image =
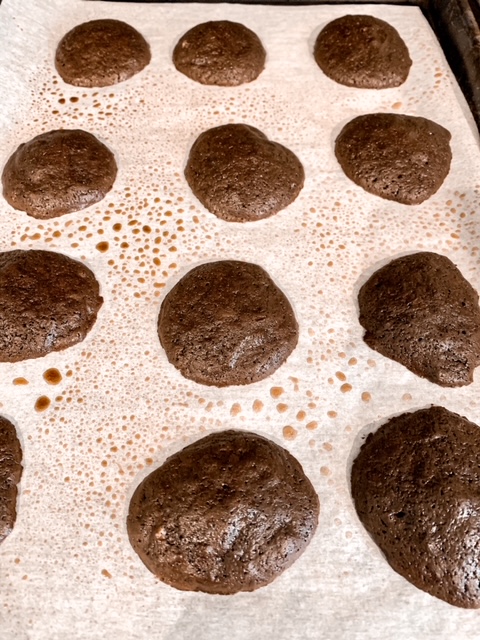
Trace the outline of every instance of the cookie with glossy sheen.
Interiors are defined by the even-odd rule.
[[[11,206],[39,219],[48,219],[83,209],[103,199],[113,186],[117,173],[117,166],[113,153],[93,135],[82,130],[65,130],[61,129],[44,133],[19,146],[6,163],[2,174],[3,194]]]
[[[317,37],[314,49],[314,56],[318,65],[326,75],[338,83],[351,87],[371,89],[380,89],[396,87],[404,83],[408,75],[412,62],[406,45],[395,28],[383,20],[367,15],[346,15],[330,22],[322,30]]]
[[[19,484],[22,474],[22,452],[20,443],[18,439],[14,425],[3,417],[0,417],[0,544],[10,534],[15,524],[17,513],[17,485]]]
[[[64,36],[57,47],[55,59],[55,67],[64,81],[69,84],[84,87],[101,87],[113,85],[131,78],[149,64],[151,57],[150,47],[145,39],[138,31],[128,24],[119,20],[107,19],[99,19],[80,24],[75,27]]]
[[[442,407],[435,406],[394,417],[367,438],[353,464],[351,476],[352,495],[359,518],[393,569],[417,587],[453,605],[469,608],[480,608],[480,427]]]
[[[195,81],[206,85],[229,86],[235,86],[250,82],[256,79],[264,69],[266,53],[260,40],[256,34],[241,23],[225,21],[211,21],[197,25],[185,33],[180,39],[175,47],[173,54],[173,61],[177,70]]]
[[[457,268],[447,257],[431,252],[420,252],[395,259],[374,273],[359,291],[360,324],[365,328],[364,341],[372,348],[384,355],[404,365],[414,373],[441,386],[452,387],[467,385],[473,381],[474,370],[480,363],[480,312],[478,294]]]
[[[60,253],[37,250],[15,250],[0,253],[0,362],[14,362],[43,356],[53,351],[60,351],[82,341],[94,324],[103,300],[99,293],[99,285],[93,273],[83,264]]]
[[[294,153],[279,143],[270,141],[260,130],[245,124],[228,124],[207,130],[198,137],[191,149],[185,171],[186,178],[194,194],[206,208],[220,218],[233,222],[256,221],[270,216],[285,208],[295,200],[303,186],[305,176],[303,166]]]
[[[298,326],[292,307],[284,294],[261,267],[251,263],[229,260],[203,264],[192,269],[180,280],[166,296],[162,304],[158,320],[158,335],[168,359],[185,377],[201,384],[217,386],[242,385],[265,379],[284,363],[297,344],[298,338]]]
[[[346,176],[368,192],[382,198],[408,205],[420,204],[434,194],[440,188],[449,172],[452,156],[449,142],[451,138],[450,132],[440,125],[426,118],[388,113],[375,113],[356,117],[344,126],[335,142],[335,154],[340,165]]]
[[[130,542],[146,566],[161,580],[178,589],[227,595],[242,591],[252,591],[271,582],[299,557],[310,541],[317,527],[319,512],[318,496],[299,463],[289,452],[266,438],[242,431],[225,431],[209,435],[173,455],[138,486],[130,502],[127,525]]]

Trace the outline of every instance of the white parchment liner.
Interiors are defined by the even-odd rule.
[[[480,373],[475,383],[463,389],[441,389],[372,351],[363,342],[357,318],[356,291],[377,265],[399,254],[419,249],[434,250],[449,256],[478,290],[480,286],[478,247],[479,155],[476,128],[437,42],[419,10],[411,7],[361,6],[276,7],[220,5],[142,5],[55,0],[5,0],[0,8],[1,166],[19,144],[49,129],[80,127],[97,135],[115,152],[120,168],[113,191],[98,206],[41,223],[0,201],[0,249],[50,248],[87,262],[100,281],[105,302],[93,331],[82,344],[39,360],[0,365],[0,411],[16,424],[24,447],[24,469],[16,528],[0,548],[0,636],[35,639],[159,638],[163,639],[328,638],[474,638],[478,632],[478,613],[452,607],[421,592],[391,570],[361,526],[352,506],[347,475],[361,435],[396,413],[438,403],[480,424]],[[141,478],[168,455],[210,431],[231,427],[255,430],[288,448],[301,462],[320,495],[321,515],[317,535],[303,556],[272,585],[251,594],[223,597],[179,592],[157,581],[143,566],[127,542],[125,519],[128,498]],[[163,295],[189,268],[200,262],[224,258],[242,259],[263,265],[291,300],[300,325],[300,343],[286,364],[267,380],[242,388],[210,389],[185,380],[167,361],[156,336],[156,320]],[[265,221],[240,225],[223,222],[202,208],[184,181],[183,169],[190,145],[203,129],[229,122],[248,122],[294,151],[306,167],[305,187],[292,207]],[[333,142],[343,124],[356,115],[378,111],[427,116],[452,131],[453,169],[437,194],[420,206],[408,207],[370,196],[345,178],[333,155]],[[327,21],[349,12],[368,13],[387,19],[406,40],[414,64],[404,86],[384,91],[355,90],[335,84],[318,70],[311,53],[315,36]],[[80,89],[65,84],[54,71],[53,58],[58,40],[75,24],[98,17],[122,18],[140,30],[152,45],[152,62],[143,72],[125,83],[102,89]],[[170,60],[176,40],[196,22],[223,18],[241,21],[260,35],[268,54],[265,71],[255,83],[236,88],[204,87],[177,73]],[[58,386],[48,385],[42,374],[53,366],[64,376]],[[52,400],[46,412],[36,412],[34,402],[43,394]],[[21,376],[30,384],[13,384]]]

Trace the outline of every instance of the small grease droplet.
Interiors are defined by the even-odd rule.
[[[276,399],[280,397],[284,392],[284,389],[281,387],[272,387],[270,390],[270,394],[272,398]]]
[[[18,377],[13,380],[13,384],[18,386],[19,385],[28,385],[29,383],[29,382],[26,378],[22,377]]]
[[[352,366],[356,365],[357,363],[357,359],[355,357],[351,357],[348,362],[349,365]]]
[[[346,377],[344,373],[340,371],[337,371],[335,374],[336,377],[341,381],[345,381],[346,379]]]
[[[106,241],[102,241],[97,244],[96,247],[97,250],[102,253],[106,253],[108,251],[109,247],[109,243]]]
[[[283,413],[287,411],[289,406],[283,403],[279,403],[276,408],[279,413]]]
[[[318,422],[316,421],[311,421],[306,424],[306,428],[309,430],[313,430],[317,429],[318,425]]]
[[[327,412],[328,417],[332,418],[336,418],[337,416],[337,412],[332,410],[331,410]]]
[[[112,576],[108,570],[104,569],[101,572],[101,574],[105,577],[109,578],[110,580],[112,577]]]
[[[46,396],[40,396],[37,400],[35,404],[35,410],[38,412],[42,412],[46,410],[50,406],[51,402],[51,400]]]
[[[254,412],[258,413],[262,410],[264,405],[263,402],[257,399],[257,400],[254,401],[252,406]]]
[[[306,412],[303,410],[299,410],[296,416],[296,417],[298,421],[303,421],[306,417]]]
[[[331,471],[328,467],[324,466],[323,465],[320,469],[321,474],[326,477],[331,475]]]
[[[347,393],[351,391],[352,389],[352,385],[348,383],[343,383],[345,384],[341,385],[340,389],[342,393]]]
[[[363,402],[370,402],[371,398],[371,396],[370,392],[364,392],[361,394],[361,398]]]
[[[412,400],[412,395],[409,393],[405,393],[404,395],[403,393],[402,400],[403,400],[408,402]]]
[[[234,403],[231,408],[230,413],[233,417],[234,416],[238,415],[241,411],[242,410],[240,404],[238,403]]]
[[[290,440],[294,440],[296,437],[298,432],[294,427],[290,426],[285,426],[283,429],[283,435],[285,439]]]
[[[58,369],[54,368],[49,368],[51,369],[48,369],[44,372],[43,377],[48,384],[52,385],[56,385],[60,383],[62,379],[62,375]]]

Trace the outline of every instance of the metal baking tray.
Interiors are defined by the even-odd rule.
[[[162,145],[145,140],[151,166],[163,168],[166,154],[171,163],[146,189],[138,149],[131,153],[139,128],[131,110],[143,109],[148,116],[177,105],[168,92],[152,89],[158,99],[142,106],[136,87],[142,85],[142,77],[118,89],[99,92],[106,106],[117,92],[109,130],[87,114],[97,92],[59,86],[53,73],[44,72],[30,83],[19,114],[5,122],[6,149],[51,124],[88,126],[104,134],[123,162],[124,174],[114,197],[90,212],[73,214],[66,222],[42,223],[19,217],[18,229],[0,209],[4,247],[13,239],[21,247],[39,247],[37,236],[51,240],[50,248],[87,260],[101,276],[108,305],[89,342],[47,360],[65,374],[65,392],[44,386],[41,363],[2,367],[3,385],[11,395],[2,408],[19,426],[27,445],[18,525],[2,552],[3,613],[0,617],[0,636],[38,639],[157,638],[248,639],[259,635],[294,639],[476,638],[477,612],[456,610],[413,588],[387,566],[355,518],[346,480],[349,451],[364,429],[402,407],[436,401],[480,424],[479,386],[443,398],[443,391],[408,377],[406,386],[390,362],[366,360],[375,355],[362,345],[353,302],[357,277],[391,252],[434,247],[431,237],[438,234],[441,250],[471,269],[466,273],[480,291],[480,271],[469,251],[478,245],[473,232],[478,201],[469,173],[478,174],[478,163],[460,163],[460,184],[452,183],[429,212],[422,206],[413,244],[403,241],[402,213],[396,205],[377,201],[362,210],[360,199],[330,171],[325,177],[327,199],[311,198],[322,179],[317,170],[331,154],[333,128],[311,118],[307,135],[299,124],[291,135],[283,127],[289,119],[272,118],[264,124],[284,144],[309,144],[311,128],[318,122],[318,156],[305,150],[304,160],[310,171],[309,196],[298,200],[294,214],[247,227],[231,228],[201,211],[193,217],[194,204],[179,173],[194,131],[246,111],[215,115],[226,95],[214,92],[215,110],[199,100],[188,84],[178,77],[174,81],[187,110],[193,100],[199,115],[190,131],[162,129]],[[251,427],[280,440],[283,425],[293,423],[298,409],[319,421],[300,424],[298,439],[284,443],[297,456],[317,485],[322,505],[319,530],[309,551],[317,550],[318,563],[306,557],[267,589],[226,599],[175,591],[157,582],[132,554],[123,526],[129,490],[139,482],[130,457],[148,455],[142,473],[182,445],[182,438],[196,439],[201,431],[219,427],[211,416],[221,416],[225,427]],[[303,318],[303,341],[289,372],[302,371],[300,380],[281,370],[275,381],[245,392],[196,390],[165,367],[153,328],[158,306],[152,273],[143,284],[133,271],[127,273],[133,295],[125,296],[121,266],[140,256],[154,257],[149,227],[128,226],[132,216],[156,228],[158,217],[173,234],[179,233],[179,251],[164,282],[168,287],[192,262],[226,256],[262,263],[289,293],[303,279],[310,295],[294,297]],[[480,128],[479,31],[475,8],[466,0],[376,3],[420,7],[434,30]],[[316,295],[318,281],[331,272],[328,248],[316,254],[326,230],[339,241],[334,260],[355,265],[335,296]],[[380,413],[376,396],[360,405],[360,392],[378,379],[395,401]],[[455,86],[462,110],[458,120],[468,116],[469,159],[478,159],[478,137],[462,96]],[[398,242],[377,248],[368,240],[399,220]],[[33,401],[40,390],[54,397],[50,412],[33,415]],[[355,386],[351,393],[341,391],[343,368],[350,378],[364,376],[366,387]],[[434,68],[419,112],[428,113],[435,96]],[[300,235],[311,243],[312,252],[303,261],[294,258]],[[128,8],[81,2],[87,15]],[[52,36],[47,45],[34,50],[35,42],[18,41],[40,59],[56,44]],[[470,217],[458,221],[466,235],[459,240],[452,210],[457,206]],[[361,232],[366,244],[344,243],[344,229]],[[259,95],[254,88],[237,95],[237,103],[251,104]],[[274,253],[282,232],[285,264],[278,270]],[[111,244],[107,255],[96,250],[96,229]],[[178,241],[161,240],[167,266]],[[116,321],[116,312],[125,308],[135,316],[132,324]],[[339,318],[335,349],[326,316]],[[13,387],[10,380],[23,374],[31,381],[28,387]],[[23,24],[41,34],[41,27],[22,11]],[[201,253],[190,255],[197,231],[202,233]],[[303,366],[309,351],[327,364]],[[86,495],[88,500],[87,529],[78,507]],[[156,208],[150,192],[161,195],[168,212]],[[42,521],[45,512],[55,526],[53,537]],[[189,234],[177,230],[176,206]],[[246,115],[258,127],[263,116],[252,110]],[[263,413],[255,413],[253,399],[259,397],[264,403]],[[113,326],[118,345],[103,340]],[[323,3],[294,1],[277,4],[311,6]],[[107,270],[109,257],[116,260],[119,273]],[[184,402],[172,408],[175,387]],[[330,2],[325,5],[376,4],[372,2]],[[164,61],[173,37],[162,42]],[[44,0],[47,19],[58,19]],[[308,313],[315,305],[315,324],[309,324]],[[283,394],[281,414],[275,394],[280,390]],[[158,428],[169,424],[170,441]],[[133,203],[141,204],[141,213],[130,213]],[[28,62],[21,60],[20,73],[28,73]],[[142,202],[146,194],[153,202],[147,210]],[[353,113],[351,105],[334,122]],[[277,3],[248,1],[242,4],[273,5]],[[172,205],[164,184],[172,185]],[[316,270],[305,265],[313,255]],[[134,295],[152,296],[148,304]],[[132,361],[124,355],[131,342]],[[75,120],[77,111],[85,111],[84,119]],[[159,379],[157,366],[169,374]],[[60,550],[63,564],[57,564],[56,551]],[[100,352],[89,351],[93,339]],[[45,88],[38,97],[34,91],[39,85]],[[105,422],[105,438],[97,437]],[[277,65],[273,78],[283,77]],[[150,74],[165,73],[160,65]],[[426,234],[421,218],[431,225]],[[91,477],[97,484],[90,496]],[[442,83],[451,86],[451,73]],[[385,614],[377,614],[384,601]],[[149,28],[150,14],[142,24]]]

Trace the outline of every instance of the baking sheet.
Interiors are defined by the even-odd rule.
[[[16,424],[25,454],[16,528],[0,548],[0,636],[24,639],[156,638],[241,639],[260,636],[282,639],[391,638],[473,638],[477,631],[478,612],[454,608],[421,592],[391,570],[358,521],[351,502],[347,476],[362,435],[396,413],[438,403],[480,424],[480,374],[470,387],[443,390],[372,351],[362,341],[355,294],[372,270],[392,257],[413,250],[434,250],[449,256],[478,290],[480,286],[478,247],[479,155],[476,127],[429,26],[418,8],[390,6],[335,6],[137,5],[59,0],[30,0],[27,12],[21,0],[4,0],[0,10],[1,165],[19,144],[48,129],[80,127],[95,134],[115,152],[120,169],[115,187],[104,201],[88,209],[42,223],[0,201],[0,250],[39,248],[59,251],[88,263],[99,279],[105,301],[93,330],[82,344],[38,360],[0,365],[0,411]],[[299,459],[318,492],[322,508],[317,533],[304,555],[272,585],[252,593],[225,597],[176,591],[153,578],[128,544],[125,523],[128,500],[140,480],[170,454],[211,431],[233,427],[256,431],[283,445]],[[167,361],[156,336],[156,320],[163,295],[195,264],[224,257],[251,261],[263,266],[291,300],[300,325],[300,343],[285,365],[267,380],[245,387],[209,388],[184,379]],[[182,174],[190,145],[204,129],[229,122],[247,122],[294,151],[306,167],[305,189],[288,209],[267,220],[241,225],[221,221],[204,209],[192,195]],[[333,141],[343,125],[357,115],[378,110],[431,117],[452,132],[453,169],[437,194],[420,206],[408,207],[368,195],[345,178],[333,155]],[[383,17],[396,27],[408,45],[414,65],[404,86],[382,91],[355,90],[332,83],[316,66],[310,53],[317,33],[329,20],[352,11]],[[101,17],[124,19],[140,30],[152,45],[152,63],[140,74],[122,84],[102,89],[81,89],[64,84],[52,66],[57,41],[79,22]],[[255,83],[236,88],[202,87],[177,72],[170,61],[176,39],[197,22],[223,18],[241,21],[260,36],[268,53],[266,69]],[[63,377],[58,385],[48,385],[43,373],[57,368]],[[44,395],[52,402],[45,411],[37,412],[34,404]]]

